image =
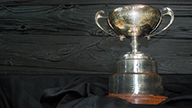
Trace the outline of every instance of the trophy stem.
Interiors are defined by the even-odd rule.
[[[138,51],[140,45],[138,41],[137,36],[133,36],[132,39],[132,40],[131,44],[130,44],[132,48],[132,52],[135,53]]]
[[[134,104],[158,104],[169,97],[162,96],[163,92],[163,81],[162,76],[158,75],[156,62],[153,57],[148,54],[138,51],[140,47],[139,38],[142,37],[146,37],[149,39],[150,37],[160,33],[169,27],[172,23],[174,19],[174,14],[171,9],[167,7],[162,10],[167,12],[164,14],[157,8],[150,6],[144,5],[138,4],[140,5],[129,5],[120,7],[115,9],[107,14],[107,17],[101,16],[100,13],[104,13],[104,11],[100,11],[96,13],[95,18],[96,23],[102,30],[111,35],[115,36],[103,29],[98,22],[98,18],[106,18],[110,27],[120,38],[121,41],[124,38],[131,38],[131,42],[130,44],[132,51],[128,52],[120,57],[116,62],[115,69],[115,74],[109,77],[109,97],[118,97],[128,101]],[[154,32],[159,26],[164,15],[171,15],[171,19],[168,25],[161,30],[156,32]]]

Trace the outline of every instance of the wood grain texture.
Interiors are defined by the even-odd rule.
[[[30,73],[74,73],[114,73],[114,65],[117,58],[121,55],[130,50],[129,45],[131,41],[127,39],[122,42],[117,38],[109,36],[98,28],[95,23],[94,18],[95,13],[101,9],[107,12],[117,7],[121,6],[120,3],[107,5],[99,4],[103,1],[99,1],[91,3],[83,1],[80,5],[74,0],[72,5],[47,5],[53,1],[48,0],[48,4],[46,5],[27,5],[5,5],[0,7],[0,73],[24,73],[22,74]],[[145,39],[141,40],[142,45],[141,50],[153,56],[158,64],[158,69],[159,73],[172,74],[184,73],[187,74],[192,73],[192,35],[191,37],[192,29],[192,20],[191,22],[192,14],[192,9],[190,3],[186,5],[178,5],[179,0],[174,4],[167,0],[165,3],[150,3],[154,6],[160,8],[166,6],[172,8],[175,13],[175,20],[169,29],[157,36],[152,38],[149,42]],[[169,20],[169,16],[163,19],[162,25],[159,29],[165,26]],[[108,30],[105,20],[101,20],[102,25]],[[19,0],[13,2],[29,2],[26,0]],[[64,2],[57,0],[59,4]],[[43,2],[43,0],[39,0],[38,2]],[[4,0],[4,3],[9,1]]]
[[[54,6],[2,6],[0,9],[0,19],[1,26],[0,24],[1,31],[6,33],[10,31],[21,34],[45,34],[62,35],[73,36],[78,34],[80,36],[102,36],[107,35],[102,32],[96,25],[94,19],[95,13],[100,10],[104,10],[107,12],[115,8],[121,6],[119,5],[108,5],[110,6],[102,5],[79,5],[71,6],[67,7],[62,5],[58,5]],[[172,26],[167,30],[159,36],[166,35],[165,39],[166,38],[191,38],[190,34],[192,29],[191,26],[192,22],[189,20],[191,20],[192,10],[189,6],[185,6],[169,5],[170,9],[171,7],[175,13],[175,20]],[[163,21],[161,25],[163,27],[168,23],[169,19],[169,17],[164,17]],[[152,5],[161,9],[165,5]],[[107,24],[104,19],[103,22],[105,27]],[[179,33],[180,35],[177,34]]]
[[[36,4],[37,5],[41,4],[42,6],[42,4],[46,5],[51,4],[90,4],[88,5],[93,4],[122,4],[120,5],[125,4],[177,4],[175,5],[180,4],[180,5],[183,4],[192,4],[190,0],[160,0],[162,1],[156,0],[4,0],[0,2],[1,4],[6,5],[19,5],[17,4],[24,5],[32,5]]]
[[[121,42],[116,38],[109,37],[105,38],[97,37],[87,38],[88,40],[83,39],[85,38],[79,38],[79,41],[68,40],[68,43],[72,44],[58,44],[53,41],[60,40],[64,40],[68,38],[66,37],[58,39],[58,37],[52,38],[53,44],[46,44],[44,41],[44,44],[36,42],[32,43],[8,43],[1,45],[0,62],[1,66],[7,66],[9,69],[17,67],[29,67],[29,69],[38,68],[43,69],[58,69],[59,73],[62,70],[73,70],[99,72],[113,72],[115,61],[120,55],[131,50],[127,47],[129,44],[129,42],[123,43],[127,41]],[[160,73],[191,73],[192,57],[191,59],[192,51],[192,44],[191,40],[179,40],[161,39],[156,42],[149,44],[151,45],[141,47],[141,51],[148,53],[154,57],[158,64],[158,68]],[[1,67],[1,72],[7,72],[5,67],[2,69]]]

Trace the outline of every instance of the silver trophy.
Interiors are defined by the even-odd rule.
[[[95,21],[99,28],[110,35],[115,36],[115,35],[107,31],[99,24],[98,19],[102,18],[106,18],[109,26],[120,38],[121,41],[124,38],[131,38],[132,40],[131,44],[132,50],[131,52],[128,52],[122,56],[117,60],[116,65],[115,74],[109,78],[109,97],[119,97],[124,99],[134,104],[157,104],[168,98],[162,95],[163,92],[162,77],[158,75],[156,63],[152,56],[148,54],[138,51],[140,45],[138,42],[138,37],[146,37],[150,40],[150,37],[158,34],[167,29],[172,23],[174,19],[174,14],[172,10],[168,7],[163,8],[161,12],[158,8],[146,5],[126,5],[128,6],[123,6],[115,9],[109,12],[106,17],[101,15],[105,12],[102,10],[97,12],[95,16]],[[167,26],[159,31],[155,31],[161,23],[162,19],[164,15],[169,15],[171,19]]]

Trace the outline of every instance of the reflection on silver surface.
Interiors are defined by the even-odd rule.
[[[116,63],[116,68],[115,66],[116,73],[152,73],[157,74],[156,62],[154,61],[153,57],[150,56],[150,55],[143,53],[139,52],[135,53],[131,52],[128,52],[128,53],[119,58]]]
[[[120,38],[120,40],[123,40],[123,38],[128,38],[132,39],[131,45],[132,49],[132,51],[125,54],[118,59],[116,63],[115,74],[109,78],[109,93],[114,94],[112,93],[127,94],[145,94],[160,95],[163,93],[162,78],[162,77],[158,75],[157,70],[157,68],[155,60],[149,55],[138,51],[140,45],[138,42],[138,37],[146,37],[149,39],[150,37],[160,33],[168,28],[173,22],[174,18],[174,14],[172,10],[168,7],[163,8],[163,10],[161,11],[155,7],[150,6],[146,5],[126,5],[128,6],[123,6],[110,11],[106,17],[105,17],[100,14],[105,14],[103,10],[97,12],[95,16],[95,21],[99,28],[103,29],[102,30],[110,35],[114,36],[114,35],[110,33],[100,26],[98,19],[102,18],[106,18],[110,27]],[[156,31],[165,15],[169,15],[171,17],[169,22],[167,26],[165,26],[162,30],[158,31]]]
[[[107,18],[108,22],[108,23],[113,30],[120,36],[118,37],[127,37],[127,38],[135,36],[145,36],[149,38],[151,37],[149,36],[153,36],[160,33],[168,28],[173,22],[174,18],[174,14],[172,10],[168,7],[166,7],[162,9],[163,13],[157,8],[152,6],[144,5],[126,5],[128,6],[124,6],[114,9],[114,10],[109,12],[107,16],[107,17],[100,15],[106,13],[102,10],[97,12],[95,16],[95,21],[98,26],[99,27],[108,34],[113,35],[102,28],[98,21],[98,19],[102,18]],[[162,20],[162,17],[166,15],[169,15],[171,18],[169,24],[161,30],[157,32],[154,32],[159,26]]]
[[[130,94],[148,94],[161,95],[163,93],[162,78],[161,76],[153,74],[114,74],[114,75],[110,77],[109,89],[109,93],[113,93]]]
[[[143,36],[149,33],[154,29],[158,27],[160,22],[161,22],[162,18],[162,13],[156,8],[151,6],[143,5],[127,5],[129,6],[125,6],[114,9],[113,11],[109,12],[108,17],[108,22],[112,29],[113,29],[117,32],[115,33],[126,36]]]

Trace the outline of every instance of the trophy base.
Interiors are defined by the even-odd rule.
[[[169,97],[157,95],[142,94],[109,94],[108,97],[118,97],[123,99],[127,101],[132,103],[133,104],[151,104],[156,105],[167,99]]]

